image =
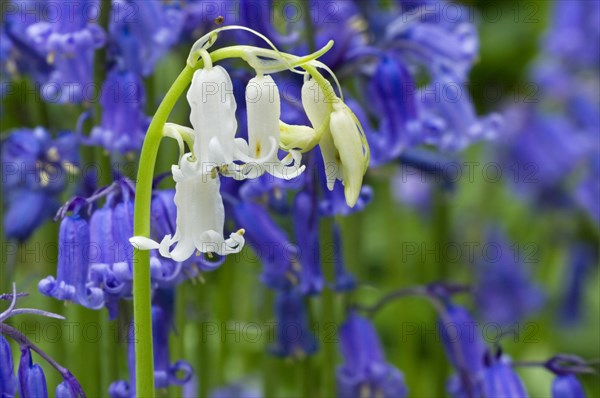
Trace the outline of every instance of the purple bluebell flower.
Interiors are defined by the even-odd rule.
[[[420,129],[417,112],[416,84],[406,65],[394,57],[387,55],[382,55],[368,84],[369,98],[373,101],[370,105],[380,121],[378,129],[374,134],[367,135],[372,153],[371,162],[374,166],[382,165],[396,158],[408,147],[420,143],[419,133]],[[369,125],[366,116],[362,116],[359,107],[351,105],[352,109],[356,112],[363,125]]]
[[[0,335],[0,397],[12,397],[16,394],[17,384],[17,379],[14,373],[14,366],[11,348],[8,342],[3,335]]]
[[[271,353],[279,357],[303,358],[316,352],[318,348],[318,343],[316,338],[310,328],[303,295],[298,290],[278,290],[275,302],[276,324],[276,341],[270,348]]]
[[[40,398],[48,397],[46,379],[42,367],[38,364],[33,364],[31,354],[29,347],[23,346],[21,349],[21,358],[18,372],[19,384],[19,393],[22,398]]]
[[[178,40],[183,24],[184,15],[182,11],[165,3],[157,1],[125,0],[114,0],[111,13],[111,18],[109,26],[109,31],[114,41],[111,52],[117,61],[118,67],[144,76],[150,75],[154,69],[156,64],[161,58]]]
[[[557,375],[553,381],[552,386],[552,398],[585,398],[586,396],[585,391],[583,387],[580,382],[575,375],[571,374],[565,374],[561,375]]]
[[[487,366],[483,372],[482,383],[482,387],[483,397],[506,398],[526,398],[529,396],[521,379],[511,366],[510,361],[506,356],[491,360],[494,362]]]
[[[78,140],[73,134],[69,133],[62,134],[54,140],[45,129],[39,127],[34,129],[23,129],[15,130],[2,141],[1,159],[4,172],[4,177],[2,181],[6,204],[8,208],[4,222],[7,237],[25,240],[30,236],[32,232],[49,218],[57,208],[56,198],[66,186],[70,177],[78,172]]]
[[[284,214],[289,212],[288,198],[288,192],[294,190],[300,189],[305,183],[305,175],[303,172],[299,177],[289,180],[274,178],[270,175],[264,174],[258,178],[245,181],[239,190],[239,198],[245,201],[250,201],[263,202],[267,204],[269,208],[278,212]]]
[[[319,239],[319,218],[315,208],[316,200],[309,193],[302,191],[297,194],[294,203],[294,232],[298,248],[300,271],[300,282],[298,287],[301,292],[306,295],[319,293],[322,290],[324,281],[321,270],[320,250]]]
[[[479,391],[481,374],[484,368],[484,362],[486,351],[485,342],[476,322],[465,308],[451,303],[446,303],[444,312],[440,314],[439,326],[442,342],[448,358],[453,367],[457,370],[457,375],[451,378],[448,384],[448,393],[454,397],[477,396]]]
[[[285,232],[278,227],[262,206],[249,202],[238,202],[234,207],[234,215],[238,223],[246,228],[245,238],[263,265],[263,271],[261,275],[261,281],[270,288],[277,289],[288,289],[298,284],[300,280],[301,265],[298,261],[298,248],[290,242]]]
[[[340,347],[345,362],[336,371],[339,397],[369,397],[402,398],[407,396],[408,391],[404,381],[404,376],[398,369],[386,362],[385,357],[374,326],[366,319],[352,312],[340,328]]]
[[[422,132],[426,144],[434,145],[445,151],[459,151],[464,149],[469,145],[478,141],[495,139],[503,127],[503,119],[500,115],[495,113],[482,117],[477,116],[472,100],[467,88],[457,76],[449,73],[440,73],[434,77],[429,85],[419,90],[418,112],[421,120]]]
[[[564,0],[558,0],[553,7],[553,18],[546,42],[546,50],[554,56],[558,57],[564,62],[578,66],[600,66],[600,55],[595,51],[600,45],[600,30],[597,22],[600,17],[600,5],[597,1],[584,2]]]
[[[143,112],[145,101],[143,85],[139,77],[133,73],[116,69],[109,73],[104,84],[100,100],[102,107],[102,124],[92,129],[89,140],[91,144],[101,146],[111,153],[124,153],[140,149],[150,120]]]
[[[338,223],[335,223],[333,227],[333,246],[334,276],[333,289],[338,292],[343,292],[350,291],[356,288],[357,283],[356,279],[346,268],[344,258],[342,251],[342,241],[340,228]]]
[[[88,222],[77,214],[65,217],[61,222],[59,234],[59,245],[57,272],[57,277],[49,276],[40,281],[38,287],[41,293],[59,300],[71,301],[88,308],[99,309],[104,305],[104,295],[101,289],[87,286],[89,263],[89,253],[90,235]]]
[[[92,19],[96,17],[89,11],[99,9],[97,0],[84,0],[74,3],[60,3],[60,18],[55,22],[38,22],[28,27],[27,32],[40,52],[44,54],[48,62],[53,68],[47,82],[42,86],[41,91],[42,96],[46,101],[62,103],[78,103],[92,99],[95,93],[87,91],[93,88],[93,63],[95,50],[103,46],[105,42],[105,33],[99,25]]]
[[[474,290],[474,295],[478,310],[485,321],[498,323],[502,325],[506,325],[521,321],[542,308],[545,300],[544,294],[540,286],[531,277],[527,261],[532,261],[523,253],[515,249],[506,236],[501,231],[493,230],[488,235],[486,246],[497,251],[498,255],[491,260],[482,256],[476,260],[476,278]]]

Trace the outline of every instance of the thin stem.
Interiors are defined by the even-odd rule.
[[[188,66],[186,66],[166,94],[149,126],[143,145],[140,157],[140,166],[138,171],[134,213],[134,236],[150,236],[150,209],[154,168],[162,134],[162,129],[173,107],[191,80],[194,70]],[[154,371],[152,337],[151,301],[150,255],[149,251],[134,250],[134,270],[133,293],[134,319],[136,326],[135,356],[136,360],[136,392],[139,397],[154,397]]]

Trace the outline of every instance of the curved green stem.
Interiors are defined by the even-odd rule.
[[[198,61],[194,67],[186,65],[169,90],[158,108],[150,124],[142,147],[138,171],[134,212],[134,236],[150,237],[150,215],[152,188],[155,164],[161,140],[163,136],[163,129],[168,117],[180,96],[191,82],[195,70],[203,66],[203,61]],[[133,298],[135,329],[136,391],[137,397],[154,397],[154,374],[151,305],[150,251],[135,249],[134,254]],[[281,53],[271,50],[251,48],[247,46],[232,46],[219,49],[214,51],[210,55],[213,62],[229,58],[240,58],[245,59],[249,50],[260,56],[276,58],[284,57],[288,65],[305,67],[306,63],[318,57],[331,48],[332,41],[322,49],[312,54],[302,57]]]
[[[150,124],[143,145],[140,157],[140,166],[138,170],[134,212],[134,236],[150,236],[150,210],[154,169],[164,125],[173,107],[192,79],[194,69],[186,66],[180,74],[165,96]],[[134,250],[134,268],[133,293],[134,319],[136,327],[135,344],[136,376],[136,393],[138,397],[154,397],[154,372],[152,334],[151,303],[150,251]]]

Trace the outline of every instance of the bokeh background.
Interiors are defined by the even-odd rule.
[[[472,310],[490,344],[497,343],[516,361],[543,361],[558,353],[572,353],[588,359],[600,358],[600,281],[598,273],[598,202],[600,133],[597,115],[600,95],[598,81],[598,14],[589,13],[586,20],[566,21],[571,14],[561,11],[558,1],[463,1],[479,34],[479,56],[469,74],[469,89],[477,114],[499,113],[505,118],[496,138],[475,143],[460,151],[430,150],[439,169],[432,174],[412,169],[403,158],[369,170],[364,182],[373,188],[373,199],[362,211],[334,219],[341,227],[344,264],[360,283],[352,293],[335,295],[334,323],[341,323],[348,303],[372,304],[383,295],[397,289],[443,280],[474,286],[494,286],[504,292],[505,301],[496,304],[485,289],[456,296],[456,301]],[[244,254],[228,260],[221,268],[203,275],[204,282],[186,281],[178,287],[175,318],[176,333],[171,336],[171,358],[188,360],[199,374],[202,394],[233,382],[260,388],[263,382],[273,383],[278,396],[298,396],[318,388],[325,350],[334,349],[340,363],[336,335],[321,321],[319,296],[305,299],[321,346],[318,352],[302,360],[279,359],[268,354],[273,294],[259,282],[261,266],[246,246]],[[128,378],[125,339],[131,303],[121,303],[119,319],[109,322],[105,310],[94,311],[43,296],[36,289],[39,280],[56,272],[58,223],[47,220],[23,241],[2,234],[1,292],[9,292],[12,281],[29,296],[20,303],[66,315],[67,322],[27,316],[14,317],[10,322],[78,376],[89,396],[104,396],[111,381]],[[447,377],[452,373],[436,331],[436,314],[428,303],[418,298],[403,298],[384,307],[373,319],[388,361],[403,371],[410,397],[430,397],[443,395]],[[20,70],[12,49],[3,54],[1,118],[0,127],[3,141],[16,129],[44,126],[52,135],[79,128],[85,135],[102,120],[98,101],[64,105],[42,100],[29,70]],[[146,114],[150,116],[181,69],[197,31],[189,31],[160,56],[152,72],[143,78]],[[108,156],[101,148],[88,146],[81,149],[81,165],[96,165],[110,161],[122,175],[135,178],[137,152]],[[518,369],[531,396],[549,396],[553,374],[538,367]],[[563,37],[574,61],[561,72],[552,69],[561,59],[547,45],[553,31]],[[177,146],[170,141],[162,145],[156,172],[166,172],[177,159]],[[366,22],[376,27],[377,19],[392,13],[392,6],[380,2],[356,1],[358,9],[381,7],[382,15]],[[581,376],[589,397],[600,396],[600,378],[597,374]],[[100,81],[106,77],[106,49],[96,51],[94,75]],[[351,84],[352,74],[340,73],[342,83],[351,95],[367,103],[369,97]],[[274,8],[274,26],[293,31],[304,22],[287,20]],[[186,126],[189,109],[182,99],[169,120]],[[64,203],[86,181],[74,176],[58,199]],[[331,219],[323,220],[321,241],[326,253],[332,246]],[[43,364],[51,392],[60,379],[58,374]],[[292,230],[292,220],[283,216],[276,217],[283,229]],[[591,193],[582,200],[579,186],[587,181]],[[106,173],[99,175],[98,185],[106,184],[112,177]],[[199,32],[214,25],[207,15]],[[592,60],[575,66],[577,54]],[[7,0],[2,6],[2,21],[8,17]],[[494,312],[498,306],[508,306],[510,313]],[[570,30],[557,31],[560,24],[571,23]],[[2,194],[4,214],[10,206]],[[164,396],[181,393],[173,387]]]

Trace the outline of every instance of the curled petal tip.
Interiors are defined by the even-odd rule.
[[[158,243],[151,239],[146,237],[140,236],[134,236],[129,239],[129,241],[135,249],[140,250],[148,250],[157,249],[160,247],[159,243]]]

